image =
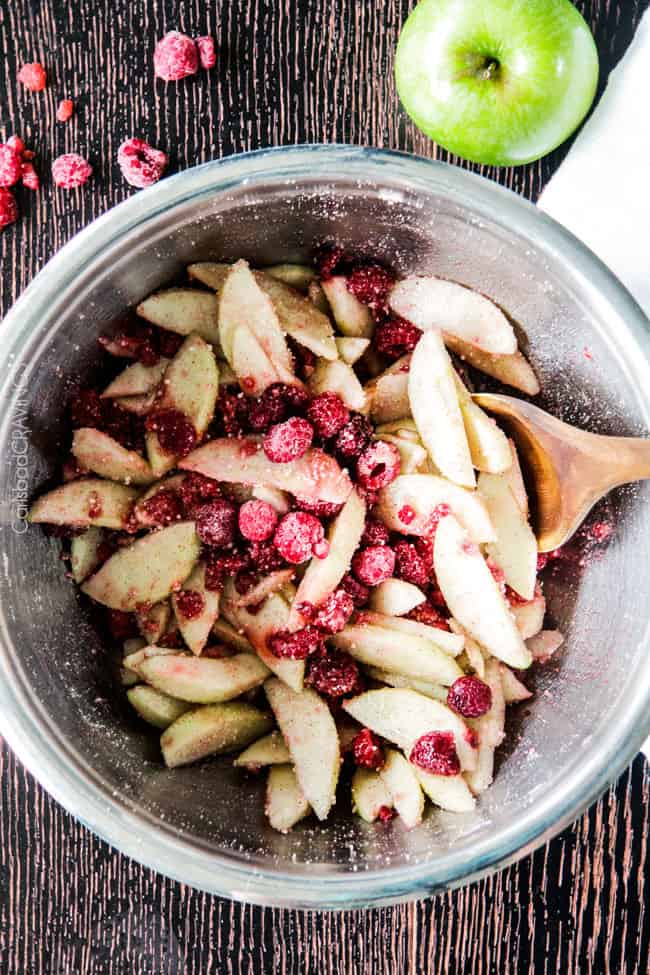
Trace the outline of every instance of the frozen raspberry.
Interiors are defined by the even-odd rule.
[[[124,612],[119,610],[109,610],[107,616],[108,627],[112,636],[115,640],[124,640],[132,637],[138,635],[137,625],[133,614]]]
[[[37,92],[43,90],[46,86],[46,72],[42,64],[38,62],[26,63],[20,70],[18,74],[18,80],[28,89],[33,92]]]
[[[337,698],[352,694],[360,693],[362,689],[362,680],[357,663],[345,653],[333,652],[311,662],[306,682],[320,693],[332,698]]]
[[[488,712],[492,705],[492,693],[490,687],[476,676],[463,676],[454,681],[448,692],[447,703],[450,708],[466,718],[477,718]]]
[[[188,472],[184,477],[178,489],[178,494],[187,513],[191,518],[196,507],[221,496],[221,489],[218,482],[197,472]]]
[[[377,351],[392,360],[396,360],[413,351],[422,334],[421,330],[411,323],[401,318],[392,318],[377,325],[373,338],[373,344]]]
[[[316,550],[322,551],[321,544],[325,542],[323,525],[316,517],[304,512],[298,511],[289,513],[282,518],[275,532],[274,539],[274,545],[286,561],[292,564],[301,564],[313,556],[322,557]]]
[[[262,500],[251,500],[244,503],[239,510],[239,530],[244,537],[252,541],[263,541],[273,536],[278,520],[278,513],[269,503]]]
[[[315,653],[321,648],[323,640],[322,633],[309,626],[295,633],[290,633],[286,631],[280,631],[270,636],[267,640],[267,646],[276,657],[301,660],[305,659]]]
[[[195,41],[197,49],[201,68],[208,70],[212,69],[216,63],[216,55],[215,42],[213,36],[199,36]]]
[[[0,187],[8,188],[14,185],[20,180],[22,173],[22,162],[21,155],[13,148],[7,144],[0,144]]]
[[[183,618],[189,621],[197,618],[203,613],[205,606],[205,600],[202,594],[196,590],[180,590],[176,595],[176,609]]]
[[[317,363],[317,358],[313,352],[300,344],[293,341],[288,336],[288,343],[294,362],[294,371],[297,376],[304,381],[307,381],[314,373]]]
[[[19,136],[13,135],[7,139],[7,145],[11,148],[17,153],[22,156],[26,151],[24,142]]]
[[[369,728],[363,728],[353,740],[352,749],[353,758],[356,765],[374,770],[378,770],[382,768],[385,762],[385,755],[377,737]]]
[[[327,501],[307,499],[300,496],[295,496],[295,504],[298,509],[314,515],[320,518],[328,518],[338,514],[343,505]]]
[[[297,417],[293,417],[282,424],[277,424],[270,429],[263,441],[263,448],[266,455],[271,461],[278,463],[287,463],[302,457],[313,443],[313,429],[307,420]]]
[[[96,391],[92,389],[80,389],[75,391],[74,395],[71,400],[70,407],[71,422],[73,429],[84,427],[91,427],[102,430],[103,424],[103,402]]]
[[[70,99],[62,99],[59,103],[56,114],[57,121],[66,122],[72,117],[74,110],[74,102]]]
[[[463,735],[466,742],[474,749],[478,749],[480,742],[480,738],[478,734],[475,730],[468,727],[465,731]]]
[[[141,507],[147,518],[156,525],[168,525],[181,519],[183,515],[183,506],[179,495],[174,491],[164,489],[159,491],[152,497],[142,503]]]
[[[548,563],[550,559],[550,553],[539,553],[537,556],[537,563],[536,568],[538,573],[544,569]]]
[[[390,822],[397,815],[397,811],[393,808],[386,805],[382,805],[379,809],[377,815],[378,820],[383,823]]]
[[[345,462],[355,460],[360,456],[371,441],[373,430],[367,418],[359,414],[354,414],[341,430],[337,436],[334,446],[335,453]]]
[[[352,570],[359,581],[368,586],[376,586],[392,576],[395,568],[395,552],[386,546],[373,546],[357,551],[352,561]]]
[[[449,631],[449,625],[445,617],[429,602],[424,602],[412,609],[407,615],[408,618],[426,625]]]
[[[195,509],[194,514],[198,536],[205,545],[218,548],[233,545],[237,524],[237,509],[234,503],[223,498],[216,499]]]
[[[92,167],[81,155],[74,153],[67,153],[56,158],[52,164],[52,174],[55,185],[64,189],[74,188],[84,185],[92,174]]]
[[[418,552],[416,546],[412,543],[401,541],[395,546],[396,576],[419,587],[426,586],[430,580],[430,571],[425,561]]]
[[[382,310],[386,306],[387,296],[394,284],[394,275],[388,270],[376,264],[355,267],[346,281],[347,288],[359,301],[368,306],[374,311]]]
[[[21,176],[22,184],[28,189],[34,191],[38,191],[40,187],[40,180],[37,172],[32,162],[22,162],[21,167]]]
[[[362,486],[371,491],[378,491],[392,482],[400,474],[401,461],[399,452],[396,447],[392,444],[379,440],[369,445],[357,460],[357,477]]]
[[[181,457],[187,455],[195,445],[197,438],[196,430],[190,420],[179,410],[172,408],[155,410],[148,415],[145,424],[147,430],[156,433],[161,449],[166,453]]]
[[[354,602],[351,596],[343,589],[339,589],[329,595],[325,601],[317,607],[313,622],[316,627],[328,633],[333,634],[341,631],[347,623],[354,610]]]
[[[309,395],[304,388],[294,384],[276,383],[268,387],[268,391],[274,396],[281,398],[285,402],[288,414],[303,414],[309,402]]]
[[[414,744],[409,757],[411,762],[421,768],[436,775],[451,776],[459,774],[461,769],[460,763],[456,749],[454,735],[450,732],[434,731],[421,736]]]
[[[246,431],[248,424],[249,400],[238,388],[228,387],[220,389],[219,396],[216,406],[216,412],[214,426],[211,430],[212,435],[231,437],[241,436]]]
[[[248,413],[248,422],[252,430],[259,433],[265,432],[272,426],[281,422],[287,418],[288,408],[286,401],[273,387],[268,387],[259,398],[251,403]]]
[[[251,562],[258,571],[262,573],[266,573],[274,571],[285,566],[285,560],[275,547],[272,541],[263,541],[261,542],[252,542],[249,547],[249,554]]]
[[[349,259],[345,252],[342,248],[331,245],[322,245],[317,251],[314,257],[314,262],[319,275],[322,280],[327,280],[337,273],[341,273],[349,269]]]
[[[170,331],[160,327],[155,328],[155,337],[157,341],[158,350],[161,355],[168,358],[172,358],[177,353],[184,340],[184,336]]]
[[[151,146],[143,140],[136,138],[130,138],[121,143],[118,150],[117,161],[126,182],[137,188],[144,188],[157,182],[161,177],[168,164],[168,157],[164,152]]]
[[[415,546],[417,553],[424,563],[427,569],[430,573],[433,571],[434,553],[434,547],[432,539],[429,537],[421,537],[416,539]]]
[[[401,523],[407,526],[411,524],[415,520],[416,512],[412,506],[406,504],[401,507],[398,512],[398,518]]]
[[[360,542],[360,547],[376,546],[385,545],[389,543],[390,534],[387,528],[382,522],[375,518],[370,517],[366,520],[363,533]]]
[[[206,559],[205,580],[206,589],[210,591],[220,590],[225,579],[236,576],[239,572],[248,568],[250,563],[248,556],[243,553],[234,551],[226,551],[228,552],[210,553]]]
[[[177,81],[183,78],[197,73],[199,64],[199,53],[195,42],[189,37],[177,31],[170,31],[156,45],[154,53],[154,67],[155,75],[165,81]]]
[[[351,597],[356,608],[361,608],[366,605],[370,596],[370,592],[367,586],[361,583],[350,574],[346,574],[341,581],[340,585]]]
[[[324,392],[315,397],[311,402],[307,410],[307,417],[312,424],[317,434],[325,439],[335,436],[345,425],[348,421],[350,416],[349,410],[338,395],[332,392]]]
[[[18,211],[16,202],[11,191],[5,188],[0,188],[0,229],[1,229],[15,222],[18,217]]]

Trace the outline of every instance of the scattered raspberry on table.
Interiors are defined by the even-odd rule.
[[[154,67],[155,75],[165,81],[177,81],[197,73],[199,65],[199,50],[194,40],[178,31],[170,31],[157,43],[154,53]]]
[[[144,188],[157,182],[161,177],[168,164],[168,157],[163,151],[153,147],[143,140],[135,137],[126,140],[119,146],[117,160],[124,179],[132,186],[139,188]]]
[[[46,72],[42,64],[38,62],[32,62],[24,65],[20,70],[18,74],[18,79],[29,91],[36,92],[43,90],[46,86],[47,77]]]
[[[52,162],[52,174],[55,185],[64,189],[74,188],[84,185],[92,175],[92,167],[81,155],[74,153],[68,153],[60,156]]]

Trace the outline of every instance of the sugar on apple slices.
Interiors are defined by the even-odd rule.
[[[183,583],[182,590],[172,593],[171,604],[178,627],[185,642],[194,655],[199,655],[207,644],[213,625],[219,614],[220,597],[218,591],[208,589],[206,585],[206,564],[200,561],[195,567],[190,575]],[[181,594],[188,591],[195,592],[200,596],[202,608],[200,612],[191,618],[187,618],[182,612],[183,598]]]
[[[184,701],[180,701],[145,684],[138,684],[126,690],[129,702],[144,721],[157,728],[164,730],[192,706]]]
[[[242,701],[231,701],[223,703],[203,705],[188,711],[180,717],[164,731],[161,737],[161,747],[165,764],[170,768],[192,763],[210,755],[227,753],[239,750],[271,730],[273,723],[273,717],[250,704]]]
[[[155,478],[151,467],[143,457],[135,451],[126,448],[113,438],[98,429],[87,427],[74,430],[71,451],[81,467],[109,480],[130,485],[149,485]]]
[[[101,394],[101,398],[126,398],[144,395],[154,391],[162,379],[170,360],[162,356],[154,365],[145,365],[139,361],[128,366],[113,379]]]
[[[337,648],[346,652],[359,663],[449,686],[462,674],[461,669],[451,656],[431,641],[416,635],[396,632],[385,627],[363,624],[348,626],[330,638],[330,643]]]
[[[420,536],[431,534],[432,519],[436,519],[441,506],[449,508],[468,532],[472,540],[479,544],[496,540],[496,534],[484,499],[479,493],[460,486],[441,476],[425,473],[401,474],[379,492],[377,508],[377,515],[389,529]],[[402,516],[408,510],[408,524],[403,523]]]
[[[100,563],[100,547],[105,538],[105,533],[103,529],[91,526],[82,533],[74,536],[71,540],[71,569],[75,583],[80,584],[89,576]]]
[[[152,294],[138,305],[136,309],[138,315],[155,325],[182,335],[196,334],[214,346],[219,347],[218,313],[219,303],[217,296],[212,291],[202,291],[191,288],[171,288]]]
[[[540,385],[533,369],[528,361],[519,350],[507,355],[488,353],[448,332],[443,332],[443,339],[447,348],[456,354],[459,358],[478,370],[496,379],[502,383],[513,387],[531,396],[537,395],[540,391]]]
[[[289,764],[272,765],[269,769],[267,781],[265,804],[265,813],[272,828],[283,834],[288,832],[297,823],[310,814],[311,806],[305,797],[299,782],[294,768]]]
[[[145,681],[158,690],[180,700],[200,704],[218,703],[231,700],[262,684],[270,672],[257,656],[249,654],[241,654],[221,659],[188,656],[183,654],[152,656],[142,661],[138,670]]]
[[[421,822],[424,809],[424,796],[414,768],[405,757],[398,750],[386,747],[384,764],[379,771],[379,775],[390,797],[390,803],[395,809],[406,827],[413,828]]]
[[[376,822],[382,808],[393,809],[393,803],[387,786],[378,772],[364,767],[357,767],[354,772],[351,785],[352,806],[353,810],[360,818],[369,823]]]
[[[44,523],[77,527],[94,526],[118,530],[126,527],[138,493],[136,489],[100,478],[91,477],[72,480],[44,494],[34,502],[29,511],[28,520],[33,523]]]
[[[358,338],[370,338],[374,331],[374,322],[369,308],[358,300],[347,288],[347,280],[345,276],[337,275],[321,281],[321,287],[326,296],[339,331],[343,336]]]
[[[536,538],[526,516],[512,490],[507,475],[482,472],[478,480],[478,491],[484,499],[497,537],[487,545],[486,550],[493,562],[502,569],[506,582],[518,595],[527,600],[533,599],[536,585],[538,548]]]
[[[289,751],[280,732],[276,730],[249,745],[234,761],[234,765],[255,770],[264,766],[290,763],[291,759]]]

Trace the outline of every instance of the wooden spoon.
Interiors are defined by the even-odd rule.
[[[576,428],[555,418],[541,409],[524,401],[510,396],[482,393],[473,397],[478,404],[504,421],[532,475],[537,503],[537,535],[539,551],[546,552],[557,548],[571,537],[595,503],[614,487],[633,481],[650,478],[650,439],[596,435]]]

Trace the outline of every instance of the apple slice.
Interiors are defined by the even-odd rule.
[[[458,521],[452,516],[441,518],[436,531],[434,547],[434,567],[438,584],[451,613],[469,633],[476,640],[495,656],[517,669],[529,667],[532,658],[524,643],[511,613],[488,566],[476,544],[472,542]]]
[[[310,301],[318,310],[329,317],[331,316],[331,309],[328,301],[319,281],[312,281],[308,288],[307,294]]]
[[[500,669],[501,681],[505,704],[508,705],[526,700],[532,697],[532,693],[526,687],[517,677],[513,671],[501,662]]]
[[[335,339],[338,356],[346,363],[352,366],[364,355],[370,344],[370,340],[365,338],[359,338],[342,336]]]
[[[283,834],[289,832],[294,825],[311,813],[311,808],[303,793],[292,765],[275,765],[269,769],[265,805],[265,812],[272,828]]]
[[[190,279],[201,283],[214,290],[218,299],[225,282],[231,270],[232,265],[227,263],[203,262],[190,264],[186,269]]]
[[[161,380],[170,360],[163,357],[155,365],[147,366],[139,362],[134,363],[125,369],[109,384],[101,395],[101,398],[131,397],[149,393],[155,389]]]
[[[375,424],[386,423],[410,416],[411,408],[409,397],[409,375],[411,355],[407,355],[398,360],[382,373],[369,382],[365,387],[366,394],[368,398],[370,415]]]
[[[464,637],[456,633],[451,633],[443,629],[413,620],[391,616],[370,611],[363,611],[361,622],[386,629],[417,637],[431,642],[448,654],[455,657],[462,652],[464,645]]]
[[[157,523],[146,510],[146,502],[157,495],[161,491],[168,491],[172,493],[177,493],[181,486],[186,476],[185,474],[175,474],[159,480],[150,486],[146,492],[139,497],[133,511],[135,518],[139,525],[150,527],[155,527]]]
[[[528,521],[529,513],[529,502],[522,471],[517,452],[513,442],[510,438],[508,442],[511,453],[511,465],[504,474],[511,491],[524,516]]]
[[[291,336],[296,342],[312,351],[316,355],[326,360],[335,360],[338,355],[332,325],[327,315],[322,312],[306,297],[280,280],[276,280],[266,273],[255,272],[255,279],[262,290],[271,300],[282,330]]]
[[[168,655],[151,657],[140,663],[139,672],[146,682],[160,691],[180,700],[201,704],[218,703],[233,699],[262,684],[269,675],[269,670],[255,655],[241,654],[222,659],[190,657],[183,655]]]
[[[293,568],[275,570],[262,577],[249,589],[243,594],[238,594],[233,604],[237,607],[255,606],[274,593],[283,591],[286,584],[291,582],[295,573]]]
[[[425,594],[416,586],[403,580],[391,578],[382,582],[372,590],[369,605],[372,611],[386,615],[400,617],[427,600]]]
[[[261,608],[254,613],[249,613],[245,607],[235,607],[236,591],[232,580],[228,580],[224,588],[222,603],[222,613],[236,628],[241,629],[259,657],[272,672],[294,690],[298,692],[302,690],[305,667],[305,661],[277,657],[268,649],[267,640],[271,634],[288,629],[289,606],[286,600],[279,594],[273,594],[266,599]]]
[[[507,438],[494,419],[484,412],[473,399],[455,370],[454,377],[462,416],[473,465],[479,470],[494,473],[505,472],[512,464],[512,456]]]
[[[332,523],[328,533],[329,551],[324,559],[313,558],[310,562],[299,586],[291,607],[287,626],[293,633],[307,623],[297,608],[305,602],[318,607],[337,587],[349,568],[353,555],[357,548],[365,526],[366,504],[354,489],[349,495],[343,507]]]
[[[377,515],[389,529],[419,536],[431,534],[432,518],[439,506],[447,505],[469,534],[471,540],[479,544],[496,540],[496,535],[485,502],[478,493],[461,487],[438,475],[417,473],[399,476],[390,484],[378,493]],[[406,508],[409,519],[414,512],[416,517],[406,523],[401,520],[401,514]]]
[[[298,460],[283,464],[271,462],[264,453],[259,443],[252,438],[223,438],[213,440],[194,451],[180,461],[178,465],[182,469],[195,471],[222,482],[271,487],[311,500],[322,500],[337,504],[345,502],[352,489],[352,484],[346,472],[342,470],[334,458],[318,449],[312,447]]]
[[[405,826],[409,829],[413,828],[421,822],[424,809],[424,797],[417,777],[413,767],[401,753],[394,749],[385,749],[385,763],[378,773],[391,799],[390,803],[397,811]]]
[[[546,601],[538,584],[532,601],[522,603],[511,604],[511,612],[515,620],[516,625],[523,640],[527,641],[536,636],[542,629],[546,612]]]
[[[82,583],[94,570],[100,564],[99,549],[105,538],[105,533],[101,528],[90,527],[82,534],[73,536],[71,542],[71,569],[74,580],[77,584]]]
[[[150,484],[154,478],[151,467],[136,451],[128,450],[110,436],[94,428],[79,428],[74,431],[71,451],[78,461],[80,466],[109,480],[127,484],[144,485]]]
[[[207,589],[205,582],[205,564],[201,561],[196,566],[189,577],[185,580],[181,591],[173,593],[171,599],[172,606],[178,627],[185,642],[194,655],[199,655],[207,644],[213,625],[219,614],[220,597],[218,591]],[[195,616],[188,618],[182,613],[183,599],[181,592],[197,592],[202,600],[202,610]]]
[[[365,669],[366,673],[373,679],[389,686],[397,688],[405,688],[413,690],[435,700],[446,703],[448,694],[448,688],[440,684],[436,684],[418,679],[384,671],[376,667],[366,666]]]
[[[473,794],[478,795],[486,790],[493,781],[495,749],[503,742],[505,719],[505,702],[501,678],[500,666],[497,660],[489,660],[486,666],[485,681],[492,691],[492,705],[490,710],[480,718],[472,720],[471,725],[479,737],[479,744],[476,769],[467,775],[467,782]]]
[[[168,769],[192,763],[209,755],[237,751],[269,731],[273,723],[271,717],[252,705],[241,701],[232,701],[219,704],[205,705],[186,712],[164,731],[161,737],[161,748]]]
[[[343,650],[359,662],[365,665],[375,666],[385,670],[448,685],[463,674],[454,659],[430,641],[414,635],[401,634],[397,640],[394,630],[381,627],[364,624],[348,626],[331,638],[330,643],[339,649]]]
[[[127,692],[127,697],[130,703],[144,721],[157,728],[164,730],[189,709],[190,705],[185,702],[177,700],[147,685],[140,684],[130,688]]]
[[[456,387],[453,368],[439,332],[431,331],[425,333],[419,341],[412,355],[408,381],[408,390],[411,409],[421,440],[435,464],[442,474],[452,481],[466,487],[475,487],[475,478]]]
[[[432,802],[436,805],[445,810],[456,813],[469,812],[475,808],[475,800],[466,781],[462,775],[448,776],[435,775],[413,765],[414,772],[421,787]]]
[[[400,455],[400,469],[401,473],[406,475],[426,469],[428,458],[428,454],[422,445],[408,438],[404,438],[390,434],[383,434],[380,436],[376,436],[375,439],[384,441],[393,444],[397,449]]]
[[[379,437],[385,434],[392,434],[403,439],[410,439],[416,443],[420,442],[419,436],[415,422],[411,417],[402,417],[402,418],[381,424],[376,427],[375,432]]]
[[[464,637],[464,648],[463,653],[469,666],[481,679],[484,677],[486,660],[490,656],[488,652],[469,636],[456,620],[449,618],[449,625],[452,632],[460,634]],[[464,663],[461,659],[461,665],[464,666]]]
[[[321,359],[307,382],[312,397],[324,392],[331,392],[337,394],[349,409],[360,412],[366,411],[366,394],[352,367],[339,358],[333,361]]]
[[[117,530],[125,528],[138,493],[136,489],[98,478],[83,478],[68,482],[43,495],[34,502],[29,511],[28,520],[33,523],[41,523],[73,526],[78,527],[90,526],[103,527]]]
[[[206,341],[216,346],[219,346],[218,316],[219,304],[217,296],[211,292],[185,288],[173,288],[151,295],[136,307],[137,314],[153,324],[182,335],[197,334]]]
[[[306,294],[311,283],[316,280],[316,274],[313,268],[305,265],[293,263],[282,263],[263,268],[261,274],[268,276],[296,289],[304,294]]]
[[[256,741],[241,753],[234,761],[235,766],[256,770],[263,766],[284,764],[290,762],[290,755],[280,732],[276,730]]]
[[[156,398],[156,390],[149,393],[135,396],[118,397],[114,400],[115,404],[124,410],[139,416],[146,416],[151,410]]]
[[[496,539],[487,545],[487,553],[504,572],[506,583],[524,599],[529,600],[534,597],[537,569],[537,540],[504,475],[482,472],[478,481],[478,490],[485,501],[492,522],[496,531]]]
[[[200,544],[193,522],[181,522],[151,533],[120,549],[106,561],[103,565],[82,587],[82,591],[94,600],[113,609],[133,612],[141,603],[156,603],[168,597],[173,590],[181,586],[190,574],[199,556]]]
[[[171,613],[171,609],[168,601],[159,602],[148,608],[142,608],[136,611],[136,622],[139,630],[147,645],[155,645],[168,630]]]
[[[143,645],[145,641],[138,639],[134,639],[124,642],[124,647],[125,655],[122,661],[122,666],[126,669],[131,671],[141,678],[140,667],[143,662],[154,656],[177,655],[180,651],[164,647]],[[136,649],[136,644],[140,644],[141,646]]]
[[[225,645],[240,653],[249,653],[254,654],[255,650],[249,640],[230,623],[222,618],[217,618],[213,624],[212,630],[212,634]]]
[[[441,702],[425,696],[413,690],[389,687],[369,691],[343,702],[343,709],[362,725],[392,742],[409,754],[417,740],[424,735],[434,731],[445,731],[453,734],[462,770],[473,769],[476,765],[476,751],[468,741],[468,727],[462,718]]]
[[[265,501],[269,504],[281,515],[288,513],[291,507],[291,503],[286,493],[277,489],[263,485],[255,485],[252,490],[252,497]]]
[[[354,773],[351,786],[352,804],[353,811],[365,821],[369,823],[375,822],[382,808],[393,808],[393,803],[387,787],[378,772],[362,767],[357,767]]]
[[[542,630],[526,641],[533,658],[541,663],[545,662],[564,644],[564,637],[562,633],[556,630]]]
[[[347,279],[343,276],[334,276],[321,281],[321,286],[326,296],[339,331],[345,336],[365,338],[370,338],[374,330],[374,322],[369,308],[358,300],[347,288]]]
[[[532,367],[519,350],[509,355],[494,355],[486,352],[445,331],[442,336],[446,346],[463,360],[475,368],[507,385],[514,387],[531,396],[537,395],[540,391],[540,386]]]
[[[305,797],[320,820],[325,820],[334,801],[340,766],[340,754],[338,733],[329,708],[316,692],[308,688],[297,693],[277,678],[270,678],[264,685],[266,694],[293,761],[297,777]]]
[[[511,324],[501,310],[488,298],[474,290],[454,282],[431,276],[427,277],[411,277],[398,282],[390,292],[389,303],[392,310],[424,331],[433,330],[443,330],[486,352],[494,354],[514,354],[517,349],[516,337]]]

